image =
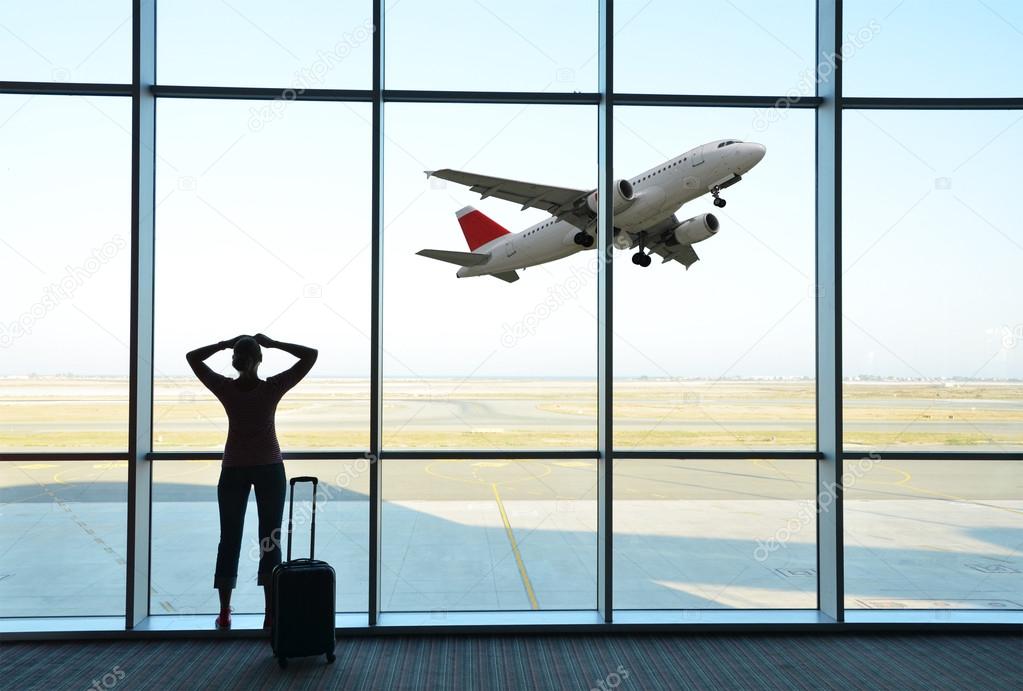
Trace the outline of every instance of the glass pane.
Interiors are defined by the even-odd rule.
[[[386,86],[392,89],[439,89],[493,91],[595,91],[597,72],[597,3],[592,0],[573,0],[551,3],[540,0],[522,0],[512,3],[489,0],[451,0],[441,3],[416,0],[391,3],[386,9]]]
[[[596,252],[575,252],[573,238],[580,230],[567,223],[553,224],[549,213],[494,197],[483,199],[463,185],[435,177],[427,179],[423,170],[452,169],[579,190],[580,197],[595,187],[595,109],[571,106],[435,105],[391,105],[386,109],[384,324],[384,442],[386,447],[451,448],[496,448],[593,447],[596,440]],[[495,261],[472,269],[488,270],[497,261],[507,268],[572,251],[568,257],[506,272],[520,277],[513,284],[490,275],[457,278],[458,266],[416,254],[423,249],[468,253],[474,248]],[[471,205],[478,213],[460,222],[456,214]]]
[[[220,461],[162,461],[153,463],[151,613],[156,614],[216,614],[219,609],[218,595],[213,586],[219,536],[217,485],[220,473]],[[285,467],[288,478],[311,474],[320,478],[317,500],[315,557],[329,563],[336,570],[336,606],[339,612],[366,611],[368,600],[368,461],[287,461]],[[256,580],[261,549],[257,526],[258,515],[254,491],[249,493],[235,590],[231,604],[236,613],[263,613],[264,595]],[[298,484],[295,491],[293,558],[308,556],[312,490],[310,484]],[[288,503],[284,506],[281,547],[286,559]]]
[[[210,3],[199,0],[172,0],[158,3],[157,78],[160,84],[180,84],[270,87],[282,88],[282,99],[291,100],[290,90],[333,88],[370,88],[372,69],[372,4],[367,0],[332,2],[325,0],[307,0],[299,4],[275,2],[271,0],[241,0]]]
[[[1015,112],[945,112],[851,111],[844,117],[843,296],[845,444],[853,449],[942,449],[956,451],[1019,451],[1023,446],[1023,326],[1018,280],[1023,243],[1015,170],[1017,152],[1023,149],[1023,128]]]
[[[4,2],[0,29],[0,80],[65,82],[129,83],[132,79],[132,2],[128,0],[106,0],[94,3],[85,3],[74,0],[47,0],[43,2]]]
[[[1018,72],[1008,66],[1023,63],[1023,5],[1016,0],[985,0],[974,2],[955,0],[858,0],[844,3],[844,33],[847,37],[844,64],[843,89],[847,96],[912,97],[1018,97],[1020,92]]]
[[[845,462],[844,504],[846,608],[858,609],[1023,609],[1023,463],[1011,461],[882,460],[869,457]]]
[[[616,448],[813,448],[815,444],[814,113],[794,110],[760,128],[757,112],[746,109],[616,108],[615,177],[631,180],[635,201],[615,218],[633,248],[616,252],[614,281],[615,441]],[[717,221],[715,233],[680,243],[671,214],[681,223],[693,218],[694,227],[706,228],[705,213]],[[708,188],[738,174],[742,181],[720,192],[728,206],[714,206]],[[651,266],[636,266],[639,239],[653,252]],[[767,147],[759,163],[756,144]]]
[[[616,609],[815,609],[817,594],[816,549],[815,462],[803,460],[616,460],[614,468],[614,603]]]
[[[463,610],[595,610],[597,550],[596,533],[596,462],[579,460],[551,461],[400,460],[383,462],[381,605],[385,611],[429,611],[438,613]]]
[[[4,563],[0,570],[0,617],[105,616],[123,616],[125,603],[127,500],[127,463],[107,461],[39,462],[0,462],[0,552]]]
[[[646,0],[619,0],[615,5],[615,60],[614,87],[617,92],[632,93],[745,94],[805,96],[815,96],[815,3],[811,0],[687,0],[657,3]]]
[[[282,448],[365,448],[368,444],[369,293],[370,281],[369,107],[365,104],[325,103],[291,103],[277,117],[252,128],[252,109],[268,106],[257,102],[168,100],[159,104],[156,239],[156,389],[154,444],[157,449],[223,449],[227,425],[222,406],[191,373],[184,356],[191,349],[240,335],[264,332],[275,339],[317,347],[321,354],[310,375],[284,397],[277,410],[277,431]],[[289,367],[296,360],[279,350],[266,349],[260,375],[266,377]],[[235,376],[227,349],[209,359],[210,366],[225,376]]]
[[[0,96],[0,147],[5,162],[0,167],[0,207],[5,211],[1,243],[0,291],[5,296],[0,313],[0,451],[85,450],[125,450],[127,445],[130,243],[131,106],[130,99],[34,96]]]

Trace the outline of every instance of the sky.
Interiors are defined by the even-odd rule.
[[[162,100],[157,113],[156,375],[185,375],[184,352],[199,345],[255,331],[320,347],[317,375],[367,377],[369,349],[370,112],[367,104]],[[846,113],[844,151],[845,375],[1023,378],[1023,304],[1017,270],[1023,251],[1014,162],[1023,148],[1023,124],[1019,112],[856,112]],[[389,104],[385,110],[385,376],[594,376],[596,365],[596,281],[592,251],[525,271],[515,285],[487,278],[456,280],[453,267],[414,255],[421,248],[465,249],[453,212],[471,203],[514,232],[543,219],[542,213],[427,181],[422,170],[444,167],[584,189],[596,186],[596,110],[591,106]],[[704,197],[679,212],[680,219],[713,210],[723,221],[720,234],[695,247],[702,259],[688,271],[676,264],[639,269],[618,253],[615,276],[616,373],[624,377],[813,376],[814,364],[814,123],[812,111],[681,108],[617,108],[614,131],[616,176],[630,177],[701,143],[726,137],[761,142],[769,149],[763,162],[725,195],[730,205],[719,212]],[[131,103],[124,98],[0,96],[0,254],[3,258],[0,373],[127,374]],[[585,91],[596,89],[596,2],[396,1],[386,19],[386,86],[393,88]],[[811,94],[814,53],[812,1],[636,2],[617,2],[615,83],[621,92]],[[367,89],[370,67],[369,3],[163,2],[158,5],[159,83]],[[889,96],[1021,96],[1023,85],[1004,65],[1023,62],[1023,6],[1006,0],[846,2],[846,94]],[[28,4],[0,0],[0,79],[121,82],[130,80],[130,2]],[[8,327],[20,318],[32,332],[15,338]],[[529,325],[526,338],[506,337],[518,324]],[[268,372],[289,360],[268,356]],[[213,364],[226,372],[226,355]]]

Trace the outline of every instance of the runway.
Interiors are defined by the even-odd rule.
[[[486,609],[591,609],[596,598],[596,464],[591,461],[396,460],[383,462],[382,603],[387,611],[436,611]],[[812,608],[815,604],[815,461],[643,461],[617,461],[614,482],[616,601],[623,608]],[[1023,474],[1019,463],[1000,461],[882,461],[846,467],[846,578],[850,607],[924,607],[1023,608]],[[105,614],[122,607],[126,465],[120,462],[3,463],[0,481],[0,553],[6,566],[0,576],[0,616],[21,616],[43,608],[66,614]],[[220,464],[209,461],[162,461],[154,466],[152,608],[155,613],[212,613],[217,605],[211,577],[217,539],[215,486]],[[363,461],[296,461],[285,464],[289,475],[314,474],[321,478],[317,551],[339,571],[339,608],[353,612],[366,608],[368,473]],[[257,545],[251,497],[236,601],[240,611],[258,611],[261,596],[254,583]],[[296,554],[304,553],[309,504],[299,502]],[[43,578],[55,587],[38,588]]]

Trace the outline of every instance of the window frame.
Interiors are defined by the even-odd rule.
[[[129,465],[126,613],[120,620],[77,624],[61,619],[46,625],[0,621],[0,638],[19,638],[30,630],[37,637],[65,637],[83,628],[171,636],[209,624],[203,621],[156,624],[149,610],[149,568],[152,462],[218,459],[218,453],[152,451],[153,245],[156,100],[168,98],[275,100],[289,91],[295,100],[372,103],[372,211],[371,264],[370,434],[368,449],[284,453],[285,459],[334,460],[365,459],[369,465],[369,588],[366,615],[338,615],[338,625],[347,633],[375,630],[402,632],[449,631],[467,626],[476,631],[564,629],[603,630],[608,627],[685,629],[714,627],[842,630],[857,626],[1002,628],[1023,623],[1023,612],[844,612],[841,478],[843,462],[860,458],[1023,461],[1023,453],[961,452],[849,452],[842,445],[841,220],[842,189],[842,114],[851,109],[888,109],[1023,110],[1023,98],[882,98],[842,96],[842,59],[837,59],[829,76],[818,81],[816,96],[660,94],[616,93],[613,84],[614,39],[613,0],[598,0],[598,92],[573,93],[389,90],[383,83],[385,28],[384,0],[373,0],[372,85],[368,90],[308,89],[298,93],[288,89],[177,85],[156,83],[156,4],[133,0],[133,75],[131,84],[63,83],[0,81],[0,93],[132,98],[132,234],[129,447],[122,453],[0,452],[0,461],[127,461]],[[613,255],[611,204],[613,149],[611,126],[615,106],[778,108],[812,109],[816,115],[816,278],[820,292],[816,315],[817,441],[815,451],[614,450],[612,437],[613,353],[613,260],[598,263],[598,312],[602,317],[598,340],[598,432],[596,448],[579,450],[399,450],[382,446],[383,283],[383,157],[385,104],[403,103],[478,103],[580,105],[597,106],[600,199],[598,248]],[[598,471],[598,601],[593,613],[542,613],[533,618],[500,616],[496,613],[447,613],[443,619],[380,613],[381,461],[424,459],[596,459]],[[818,492],[818,608],[803,613],[746,611],[690,617],[681,611],[666,614],[614,609],[612,594],[613,460],[686,459],[800,459],[817,463],[818,488],[840,487],[826,507]],[[843,39],[842,0],[817,0],[817,57],[837,54]]]

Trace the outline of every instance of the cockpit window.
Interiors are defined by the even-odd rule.
[[[717,148],[721,148],[730,145],[738,143],[741,143],[740,140],[725,140],[727,141],[720,142],[717,147]]]

